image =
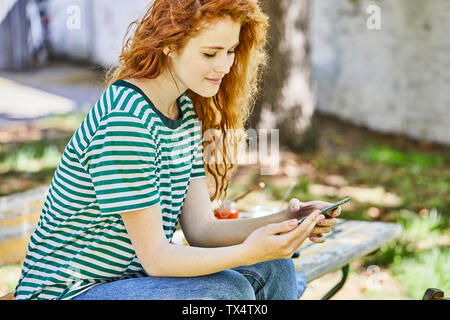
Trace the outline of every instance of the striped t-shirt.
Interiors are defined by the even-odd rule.
[[[129,82],[119,80],[108,87],[90,111],[67,145],[52,180],[37,227],[31,237],[19,282],[15,292],[15,299],[70,299],[97,284],[129,278],[147,276],[136,255],[119,213],[150,207],[159,203],[162,210],[163,228],[169,242],[172,238],[189,184],[192,179],[205,176],[203,156],[201,123],[196,114],[190,99],[183,93],[177,100],[179,118],[173,120],[163,115],[140,89]]]

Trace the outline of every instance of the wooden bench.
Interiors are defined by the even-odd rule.
[[[358,258],[377,250],[379,247],[400,235],[402,228],[399,224],[394,223],[376,222],[349,220],[338,219],[338,223],[333,227],[331,232],[325,235],[326,241],[320,244],[314,243],[309,241],[304,243],[299,250],[299,257],[293,259],[297,270],[306,275],[308,283],[330,272],[337,270],[341,267],[342,273],[342,278],[340,282],[327,293],[323,296],[322,300],[328,300],[338,292],[344,285],[348,276],[350,262]]]
[[[324,235],[327,240],[323,243],[314,243],[307,239],[293,257],[296,271],[305,275],[308,283],[329,273],[341,269],[342,271],[342,277],[339,283],[323,296],[322,300],[328,300],[333,296],[342,288],[346,281],[348,276],[350,262],[375,251],[384,244],[390,241],[401,234],[403,228],[398,224],[392,223],[338,219],[337,225],[332,228],[330,233]],[[256,206],[251,212],[241,212],[240,217],[247,218],[265,215],[281,209],[273,207]]]
[[[325,235],[326,241],[320,244],[311,242],[308,238],[298,250],[298,256],[293,259],[295,265],[296,271],[305,274],[308,283],[330,272],[341,269],[342,271],[342,278],[340,282],[327,293],[323,296],[322,300],[328,300],[338,292],[344,285],[348,276],[350,262],[358,258],[377,250],[381,246],[390,241],[401,234],[403,228],[398,224],[394,223],[362,221],[338,219],[337,225],[333,227],[331,232]],[[174,237],[178,243],[183,236],[181,230],[177,230],[176,234]],[[247,218],[251,217],[255,213],[241,212],[241,216]]]
[[[313,243],[308,240],[299,249],[300,256],[293,259],[296,269],[306,275],[308,283],[332,271],[342,269],[343,275],[342,280],[322,298],[329,299],[343,286],[347,278],[349,269],[349,263],[355,259],[377,250],[381,246],[399,235],[402,230],[400,225],[393,223],[358,221],[338,219],[338,224],[332,228],[332,232],[326,235],[327,242],[320,244]],[[29,239],[35,227],[41,212],[48,188],[44,186],[28,191],[0,198],[0,266],[20,262],[24,259]],[[183,237],[181,230],[177,230],[174,236],[175,241]],[[12,293],[0,299],[12,298]],[[241,213],[243,218],[246,213]],[[247,217],[252,216],[247,213]]]

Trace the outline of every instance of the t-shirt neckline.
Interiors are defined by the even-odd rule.
[[[158,110],[149,98],[140,88],[133,84],[124,80],[118,80],[113,83],[113,85],[124,86],[132,89],[136,91],[143,96],[143,97],[147,102],[154,112],[155,111],[166,126],[172,129],[176,129],[181,125],[183,118],[183,113],[181,107],[181,99],[182,95],[178,97],[176,101],[179,113],[178,114],[178,118],[175,120],[171,119],[163,114],[160,110]]]

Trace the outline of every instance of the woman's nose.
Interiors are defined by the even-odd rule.
[[[217,66],[214,70],[216,74],[217,74],[221,76],[223,76],[227,74],[230,70],[231,69],[227,66]]]
[[[214,68],[214,71],[218,74],[225,75],[229,73],[232,64],[228,59],[224,59],[221,63]]]

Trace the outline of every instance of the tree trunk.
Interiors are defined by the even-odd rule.
[[[313,113],[315,108],[315,102],[311,79],[310,52],[308,33],[310,5],[310,0],[263,0],[261,4],[263,11],[269,16],[268,45],[269,60],[267,69],[262,78],[260,98],[256,102],[254,110],[249,120],[249,127],[259,129],[279,129],[280,145],[288,147],[291,151],[299,151],[314,147],[316,134],[311,133],[315,130],[311,125]]]

